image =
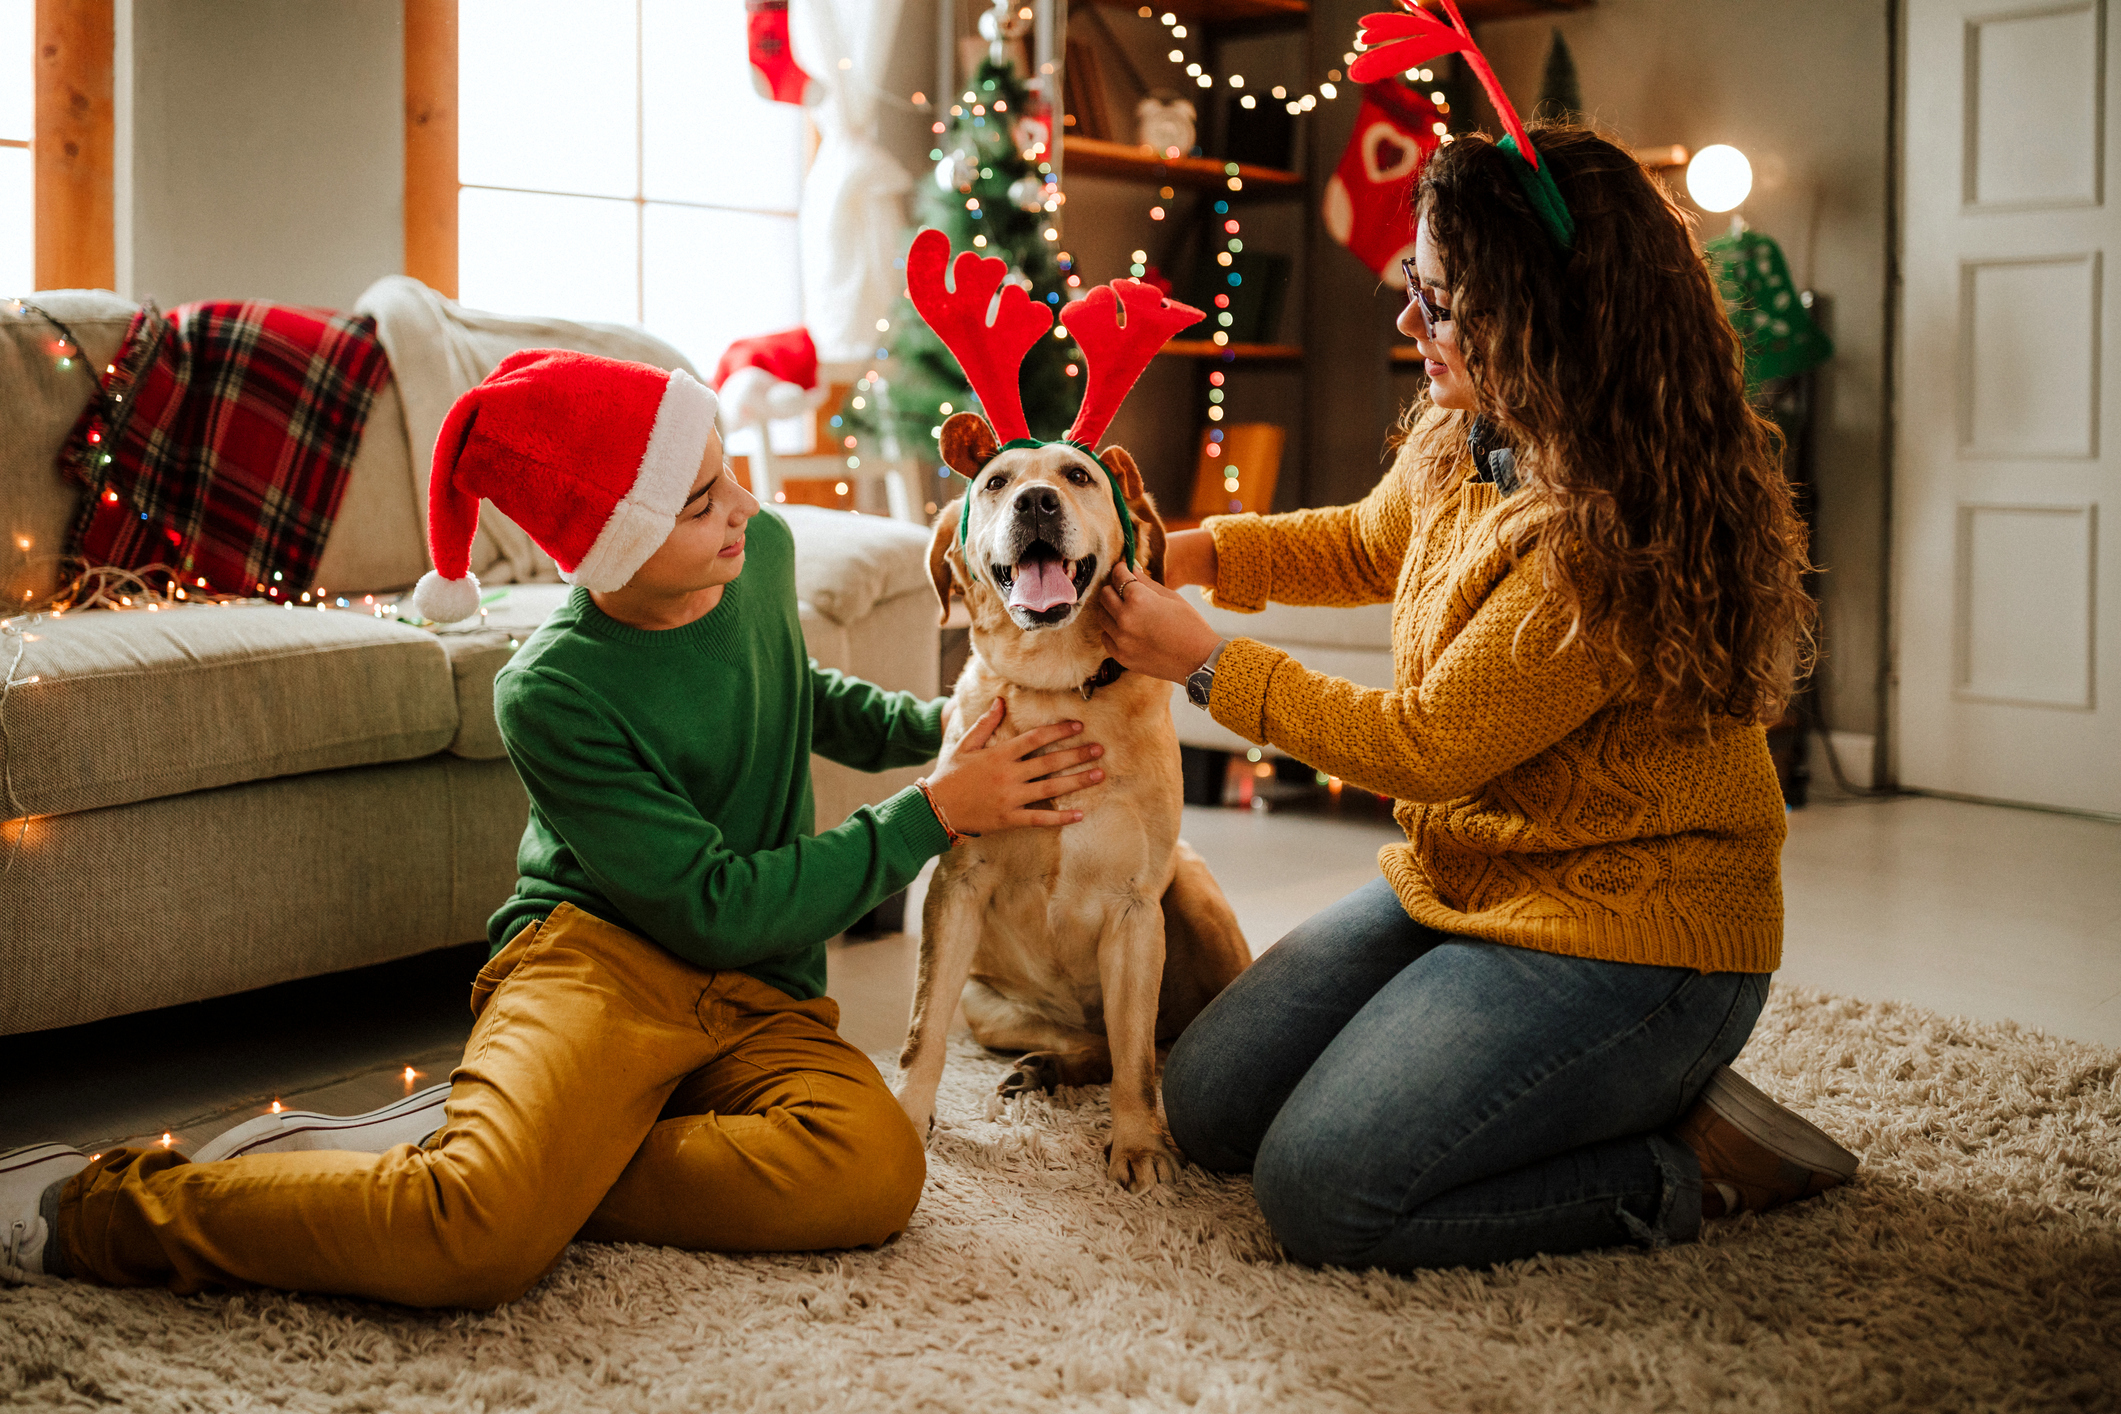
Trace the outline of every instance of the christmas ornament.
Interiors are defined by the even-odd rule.
[[[1016,0],[994,0],[992,7],[978,18],[979,35],[990,43],[989,58],[998,64],[1007,62],[1010,43],[1020,39],[1030,28],[1030,17]]]
[[[1395,78],[1365,85],[1352,136],[1324,193],[1322,215],[1327,232],[1395,290],[1405,288],[1400,261],[1411,256],[1416,235],[1410,194],[1425,162],[1440,143],[1443,124],[1433,103]]]
[[[790,51],[787,0],[746,0],[747,47],[754,88],[760,96],[774,101],[800,105],[812,103],[819,97],[815,81],[794,62]]]
[[[1187,154],[1195,144],[1197,110],[1190,101],[1167,90],[1159,90],[1140,100],[1136,108],[1138,139],[1141,144],[1167,156]]]
[[[1748,382],[1756,386],[1765,380],[1790,376],[1818,365],[1833,355],[1833,343],[1814,321],[1791,281],[1781,247],[1770,237],[1749,229],[1705,242],[1704,249],[1713,261],[1728,316],[1741,338]]]
[[[954,191],[961,194],[970,193],[980,173],[977,159],[960,149],[946,154],[937,164],[934,175],[937,187],[945,191]]]
[[[1027,160],[1040,160],[1047,156],[1050,146],[1050,120],[1045,112],[1036,112],[1019,116],[1011,128],[1012,137],[1019,152],[1026,155]]]
[[[1452,23],[1448,24],[1423,10],[1412,0],[1401,0],[1404,10],[1368,15],[1362,18],[1357,44],[1365,50],[1351,64],[1348,77],[1359,83],[1375,83],[1446,53],[1462,53],[1475,74],[1508,132],[1498,145],[1522,160],[1509,164],[1538,220],[1559,249],[1566,253],[1573,242],[1575,222],[1548,167],[1542,163],[1517,113],[1471,34],[1454,0],[1440,0]]]
[[[1026,175],[1011,183],[1007,193],[1011,202],[1021,210],[1035,212],[1042,210],[1046,199],[1046,189],[1042,181],[1035,176]]]

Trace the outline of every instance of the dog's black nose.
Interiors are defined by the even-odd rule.
[[[1043,486],[1029,489],[1019,498],[1017,510],[1019,515],[1040,517],[1057,515],[1062,507],[1059,495],[1055,488]]]

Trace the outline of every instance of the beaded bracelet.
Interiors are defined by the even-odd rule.
[[[915,783],[922,793],[939,824],[944,830],[948,839],[948,847],[954,848],[959,841],[965,838],[978,838],[978,835],[970,832],[961,832],[954,829],[934,795],[929,781],[924,776]]]

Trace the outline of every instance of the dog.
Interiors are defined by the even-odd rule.
[[[1251,960],[1237,920],[1203,860],[1179,839],[1183,780],[1168,683],[1123,671],[1105,655],[1096,592],[1124,551],[1125,535],[1106,468],[1073,444],[1001,449],[983,417],[963,411],[948,418],[940,438],[945,462],[970,480],[969,507],[955,500],[937,516],[929,565],[946,623],[953,593],[964,598],[971,614],[971,655],[956,685],[952,742],[1000,696],[1008,704],[999,736],[1069,719],[1083,722],[1081,741],[1103,744],[1103,782],[1074,790],[1057,777],[1053,808],[1082,810],[1084,819],[1061,830],[1024,829],[963,841],[942,857],[926,894],[915,996],[896,1095],[921,1134],[930,1132],[952,1014],[961,999],[975,1039],[989,1049],[1020,1054],[1000,1093],[1112,1082],[1108,1177],[1137,1193],[1175,1178],[1182,1161],[1167,1137],[1157,1084],[1160,1053]],[[1165,532],[1131,455],[1114,446],[1102,453],[1135,524],[1141,573],[1160,581]]]

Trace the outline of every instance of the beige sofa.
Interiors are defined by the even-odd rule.
[[[484,620],[434,633],[363,612],[363,595],[391,598],[427,567],[400,395],[393,384],[379,396],[319,569],[319,583],[352,610],[245,606],[73,613],[0,631],[0,1035],[58,1027],[368,964],[483,937],[487,916],[510,892],[527,804],[492,717],[493,674],[567,591],[560,583],[506,584]],[[938,633],[921,529],[875,517],[797,507],[786,512],[796,537],[801,621],[813,657],[891,688],[938,691]],[[0,305],[0,593],[8,607],[40,602],[57,581],[54,564],[79,494],[56,470],[55,454],[92,392],[89,377],[53,357],[48,323]],[[135,306],[106,292],[57,291],[31,297],[73,329],[88,367],[100,369],[117,351]],[[905,785],[918,771],[869,776],[815,761],[819,828]]]

